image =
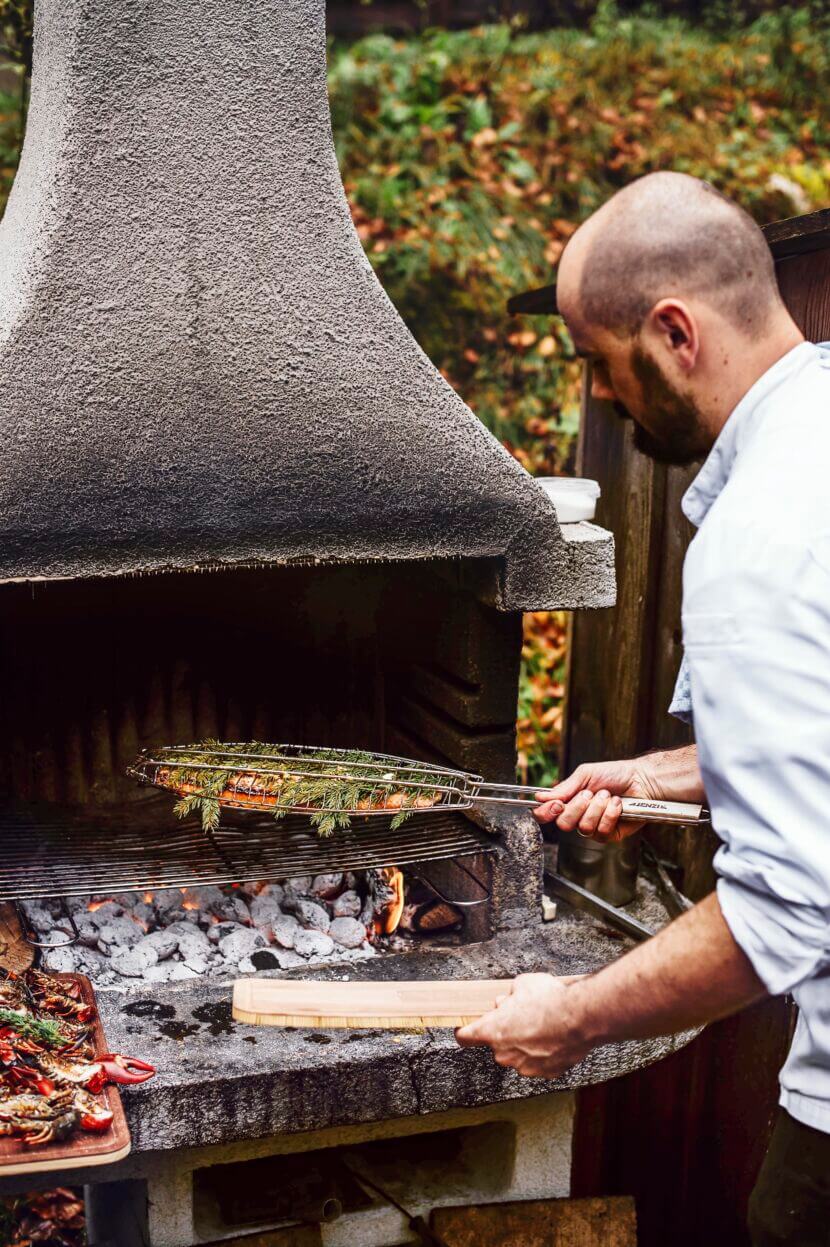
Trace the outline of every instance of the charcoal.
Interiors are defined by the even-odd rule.
[[[350,890],[344,892],[335,899],[332,906],[333,913],[335,918],[345,917],[350,918],[357,918],[361,911],[362,905],[361,897],[354,891]]]
[[[267,941],[261,932],[247,927],[223,937],[219,942],[219,949],[227,962],[238,962],[249,956],[258,948],[267,947]]]
[[[218,886],[214,885],[194,887],[186,889],[186,898],[189,903],[194,903],[199,909],[210,912],[215,905],[221,905],[226,898],[224,894]]]
[[[107,952],[114,948],[130,948],[144,938],[144,933],[140,927],[127,916],[114,918],[99,929],[99,946],[103,952]]]
[[[336,943],[347,949],[359,948],[366,941],[366,930],[362,923],[351,917],[338,917],[331,924],[329,928],[329,934]]]
[[[292,916],[283,914],[273,920],[270,928],[274,941],[284,949],[290,949],[294,947],[296,936],[301,929],[296,919]]]
[[[222,895],[219,900],[210,906],[210,912],[215,915],[221,920],[235,921],[246,925],[250,923],[250,912],[244,900],[238,896],[226,896]]]
[[[371,898],[367,898],[360,914],[360,921],[367,930],[371,930],[374,928],[375,914],[375,910]]]
[[[221,939],[234,931],[249,929],[241,924],[233,921],[226,921],[214,923],[207,929],[207,938],[213,944],[218,944]]]
[[[211,951],[211,945],[205,934],[196,927],[189,930],[181,930],[177,932],[178,949],[183,959],[187,960],[196,957],[205,958]]]
[[[182,962],[173,962],[169,963],[170,969],[168,980],[169,982],[192,980],[200,977],[196,972]]]
[[[330,936],[318,930],[300,930],[297,934],[295,942],[295,951],[304,957],[321,956],[329,956],[334,950],[335,945]]]
[[[99,928],[92,920],[92,915],[84,914],[76,917],[76,924],[79,935],[79,943],[90,949],[98,948]]]
[[[305,875],[289,878],[286,882],[286,886],[292,888],[297,895],[309,894],[313,879],[312,875]]]
[[[150,967],[144,973],[144,979],[149,982],[158,983],[165,983],[170,981],[173,970],[182,963],[167,961]]]
[[[78,968],[78,959],[73,946],[51,949],[43,954],[43,963],[47,969],[60,973],[67,973],[76,972]]]
[[[297,904],[295,913],[299,921],[304,927],[324,933],[328,931],[331,921],[327,910],[321,905],[312,901],[300,900]]]
[[[209,966],[208,961],[203,957],[199,955],[194,955],[184,958],[183,964],[190,969],[195,971],[199,975],[205,974],[208,970]]]
[[[276,947],[272,947],[269,951],[276,959],[280,969],[290,969],[305,965],[306,963],[304,958],[294,951]]]
[[[345,873],[344,880],[345,889],[352,891],[358,890],[359,878],[352,870]]]
[[[90,918],[100,927],[123,915],[124,911],[122,907],[111,900],[107,900],[94,910],[89,911]]]
[[[143,900],[143,894],[133,891],[128,891],[121,893],[114,893],[111,898],[115,903],[121,906],[125,910],[130,910],[137,904]]]
[[[142,900],[132,907],[131,916],[138,922],[148,931],[153,930],[157,924],[157,914],[152,904],[145,902]]]
[[[146,936],[142,942],[154,948],[160,961],[164,961],[173,955],[178,950],[178,935],[168,929],[158,930]]]
[[[51,931],[55,925],[55,919],[49,911],[41,906],[29,903],[24,906],[24,912],[29,923],[38,934],[44,935]]]
[[[257,896],[252,901],[250,907],[250,914],[253,925],[260,929],[268,928],[275,918],[281,917],[282,912],[276,900],[266,897]]]
[[[264,886],[257,894],[259,897],[272,899],[281,905],[284,898],[285,892],[283,886],[278,883],[271,883]]]
[[[333,899],[339,894],[343,887],[344,876],[342,872],[317,875],[313,880],[311,887],[312,894],[319,898],[329,900]]]
[[[123,948],[114,953],[110,960],[110,967],[122,976],[139,978],[143,977],[147,969],[159,962],[156,950],[142,941],[142,945],[131,948]]]
[[[182,904],[182,894],[180,889],[166,889],[155,893],[152,902],[156,910],[159,915],[167,914],[171,911],[180,909]]]

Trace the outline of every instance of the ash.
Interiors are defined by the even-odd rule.
[[[362,960],[376,955],[378,922],[377,899],[364,876],[348,872],[287,879],[281,883],[250,882],[228,887],[209,886],[171,889],[150,893],[130,892],[23,903],[24,912],[39,941],[57,945],[72,934],[66,913],[71,912],[81,936],[70,946],[42,950],[45,969],[87,974],[97,987],[133,988],[148,983],[166,983],[304,966],[313,963]]]

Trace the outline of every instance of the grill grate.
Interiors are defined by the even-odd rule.
[[[351,828],[322,840],[304,815],[290,815],[276,823],[272,818],[226,813],[218,831],[205,833],[196,817],[180,821],[172,814],[168,801],[152,799],[114,813],[101,809],[88,809],[81,813],[50,807],[4,810],[0,816],[0,900],[81,895],[229,883],[252,879],[273,880],[309,874],[404,865],[499,851],[493,843],[460,812],[412,816],[402,827],[391,831],[388,819],[354,817]]]

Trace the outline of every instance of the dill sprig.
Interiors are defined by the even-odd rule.
[[[438,802],[444,779],[428,770],[380,769],[373,754],[357,750],[344,753],[323,749],[290,757],[281,763],[268,760],[283,751],[280,746],[255,742],[226,744],[210,739],[200,744],[180,749],[162,749],[153,754],[156,765],[154,779],[164,787],[183,793],[174,809],[180,819],[198,812],[205,830],[212,831],[220,824],[221,798],[229,793],[276,798],[272,816],[279,821],[291,810],[304,809],[323,838],[350,827],[352,817],[362,814],[360,807],[377,810],[394,794],[402,799],[400,808],[389,808],[392,829],[398,827],[415,812],[415,803],[426,794]],[[264,773],[253,773],[260,757]]]
[[[18,1032],[22,1038],[29,1039],[49,1047],[61,1047],[68,1043],[57,1022],[35,1018],[1,1006],[0,1011],[0,1027],[8,1027]]]

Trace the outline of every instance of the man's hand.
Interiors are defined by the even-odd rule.
[[[578,831],[582,836],[602,842],[623,839],[643,826],[642,822],[621,819],[623,797],[631,797],[672,801],[703,801],[703,788],[694,745],[680,749],[650,754],[634,759],[581,765],[566,779],[550,790],[539,793],[540,805],[533,812],[541,823],[554,822],[564,832]]]
[[[766,995],[766,990],[724,919],[715,892],[657,934],[595,974],[560,979],[544,973],[519,976],[491,1012],[455,1033],[460,1045],[490,1045],[497,1063],[517,1069],[523,1075],[554,1078],[583,1058],[598,1044],[672,1034],[721,1018]]]
[[[494,1010],[456,1032],[456,1038],[461,1046],[489,1045],[498,1064],[514,1068],[523,1075],[554,1078],[581,1060],[596,1042],[595,1038],[580,1031],[569,1005],[568,993],[571,985],[583,976],[557,977],[547,974],[527,974],[515,979]]]

